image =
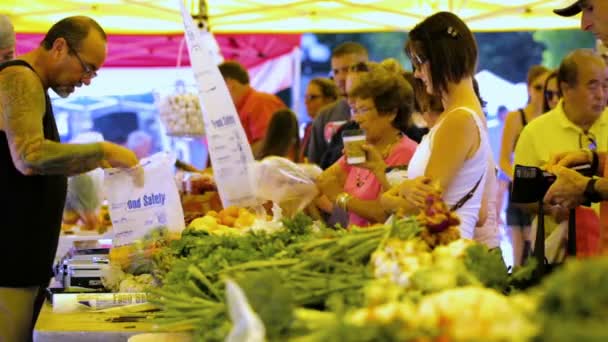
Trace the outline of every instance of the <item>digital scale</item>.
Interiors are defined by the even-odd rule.
[[[109,248],[93,248],[75,249],[70,250],[66,256],[59,261],[55,267],[55,279],[62,284],[65,290],[77,288],[82,288],[90,290],[96,290],[101,291],[105,289],[101,280],[103,267],[109,263]]]

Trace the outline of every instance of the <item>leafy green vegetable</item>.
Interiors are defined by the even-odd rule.
[[[312,230],[313,221],[310,217],[306,215],[299,211],[293,218],[284,218],[282,221],[283,225],[287,230],[289,232],[293,234],[300,235],[310,234]]]
[[[597,258],[584,260],[568,260],[564,267],[547,277],[541,286],[538,308],[542,324],[542,334],[538,339],[544,341],[608,341],[608,331],[606,327],[606,317],[608,317],[608,258]]]
[[[501,251],[498,248],[489,250],[486,246],[479,244],[475,244],[467,248],[465,255],[464,263],[468,271],[472,273],[484,286],[495,289],[502,292],[506,291],[508,284],[508,275],[507,268],[502,257]]]
[[[608,317],[608,259],[604,258],[583,260],[569,260],[563,269],[557,271],[546,279],[542,286],[545,292],[541,299],[539,309],[543,312],[550,315],[557,315],[568,318]]]
[[[265,270],[263,271],[242,273],[235,279],[246,295],[249,302],[253,310],[257,313],[264,324],[267,338],[272,341],[280,341],[285,339],[294,319],[294,304],[292,293],[284,284],[280,273],[274,270]]]

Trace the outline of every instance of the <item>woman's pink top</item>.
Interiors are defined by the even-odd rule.
[[[347,164],[344,155],[337,162],[342,168],[347,175],[344,191],[352,196],[361,200],[376,200],[380,197],[382,190],[381,184],[371,171],[352,165]],[[408,164],[416,149],[417,143],[404,135],[399,142],[394,146],[385,161],[387,166],[400,166]],[[368,220],[350,211],[349,212],[349,225],[354,225],[364,227],[370,225]]]

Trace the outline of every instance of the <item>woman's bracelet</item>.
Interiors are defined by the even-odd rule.
[[[336,198],[336,202],[335,200],[337,206],[345,211],[348,211],[347,206],[348,202],[351,198],[352,196],[349,194],[345,192],[341,192]]]

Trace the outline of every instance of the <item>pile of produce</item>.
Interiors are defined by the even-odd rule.
[[[272,230],[253,230],[236,223],[254,213],[229,208],[194,221],[179,240],[162,249],[155,257],[154,278],[162,281],[160,288],[152,291],[152,302],[161,310],[152,317],[162,330],[191,331],[196,341],[223,341],[234,326],[246,326],[248,321],[231,321],[225,288],[226,280],[233,280],[243,291],[249,304],[264,326],[264,333],[267,341],[413,341],[533,341],[608,340],[602,329],[608,300],[602,285],[608,284],[608,262],[604,260],[573,262],[547,279],[543,286],[526,293],[514,291],[514,285],[531,276],[534,265],[509,275],[499,250],[493,250],[472,241],[459,239],[458,220],[441,201],[439,193],[429,197],[426,208],[420,215],[366,228],[332,229],[319,225],[303,214],[284,220]],[[242,232],[238,234],[216,234],[219,225],[223,228]]]
[[[180,241],[175,241],[157,257],[157,277],[164,280],[162,288],[154,293],[159,296],[155,302],[162,310],[155,319],[162,328],[174,330],[193,330],[200,341],[224,340],[231,326],[227,314],[224,289],[224,279],[234,279],[243,289],[255,311],[259,314],[267,329],[267,336],[271,341],[310,335],[311,330],[333,329],[330,323],[341,324],[337,312],[353,312],[368,304],[367,288],[374,283],[374,273],[379,282],[391,280],[391,284],[407,301],[425,294],[467,285],[496,284],[500,287],[505,285],[490,276],[502,271],[505,279],[507,275],[504,263],[493,273],[470,265],[496,266],[495,260],[502,260],[482,246],[458,239],[458,221],[439,200],[431,199],[429,203],[430,209],[419,216],[397,220],[391,224],[345,230],[336,230],[315,226],[309,218],[300,213],[293,220],[283,220],[283,228],[273,233],[249,231],[240,235],[214,235],[215,227],[207,227],[219,222],[233,224],[242,216],[235,218],[232,214],[242,212],[233,209],[193,221]],[[407,285],[398,281],[407,278]]]
[[[608,341],[608,330],[606,326],[608,314],[608,259],[604,257],[595,259],[579,260],[569,260],[564,267],[547,277],[540,287],[533,291],[537,309],[535,317],[542,323],[540,340],[547,341]]]

